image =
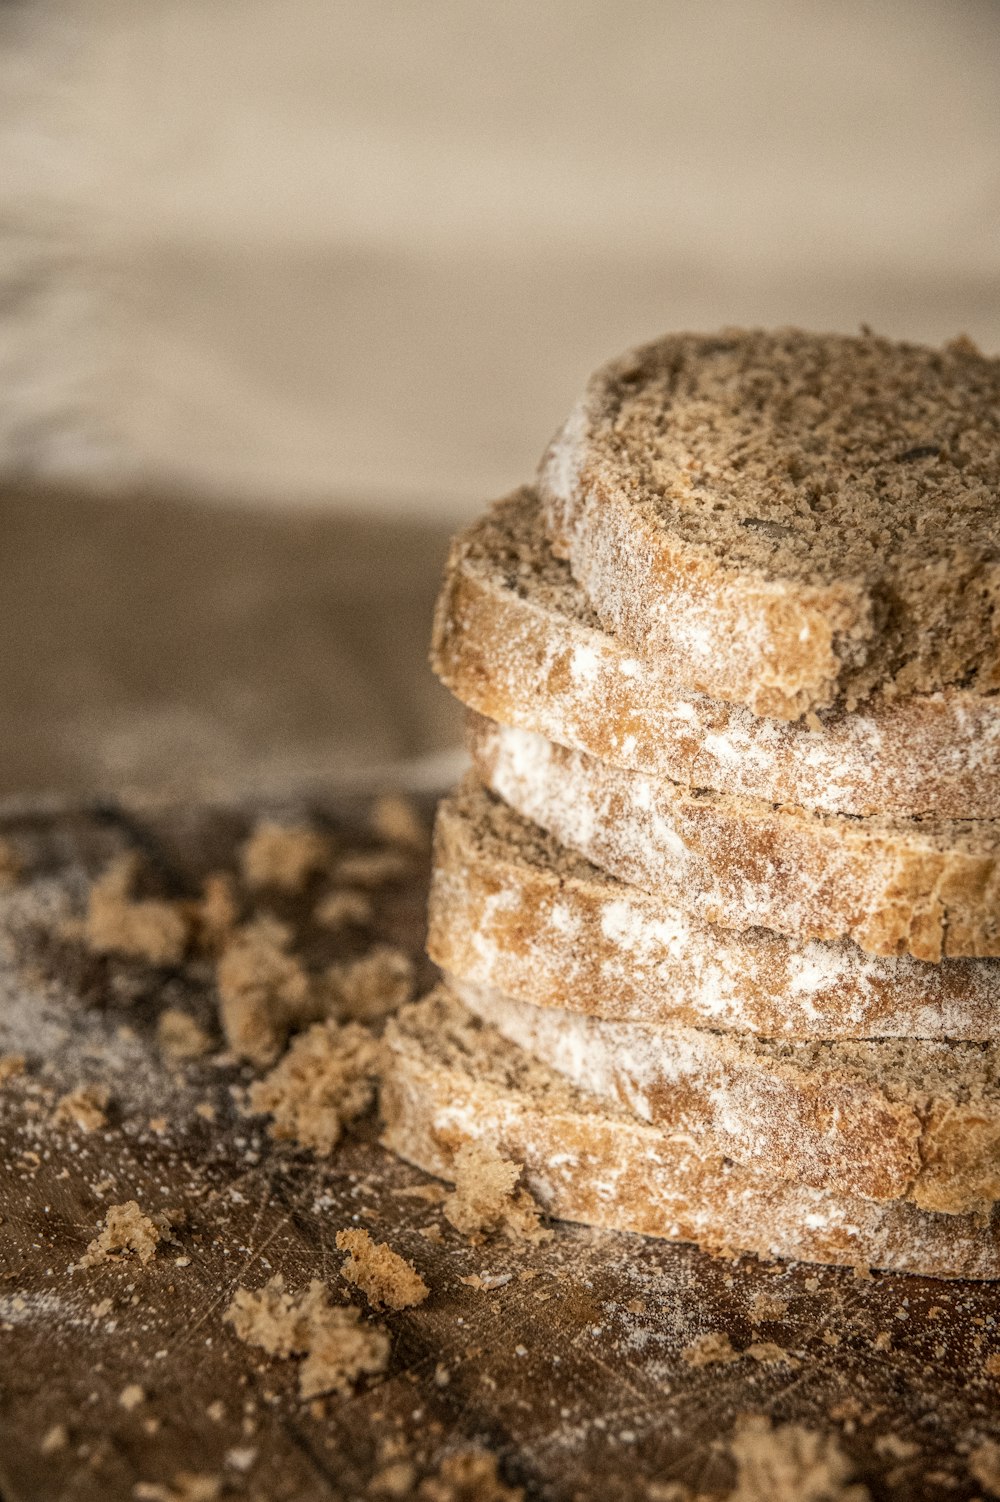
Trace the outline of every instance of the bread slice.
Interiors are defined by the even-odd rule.
[[[759,927],[742,933],[713,926],[600,871],[469,779],[438,807],[427,946],[432,959],[445,971],[528,1002],[616,1021],[748,1031],[766,1037],[795,1039],[904,1037],[982,1041],[1000,1040],[1000,960],[946,959],[934,966],[907,957],[868,956],[849,941],[799,943]]]
[[[1000,955],[1000,825],[995,821],[852,819],[687,789],[668,781],[610,767],[581,752],[559,747],[541,737],[469,714],[469,742],[474,765],[482,781],[520,813],[551,831],[559,840],[617,876],[720,926],[739,929],[760,925],[804,939],[849,937],[867,952],[888,955],[909,953],[920,959]]]
[[[533,731],[613,764],[701,788],[852,815],[885,814],[978,818],[1000,816],[1000,698],[952,688],[936,694],[870,699],[862,712],[826,711],[810,726],[760,719],[744,708],[689,692],[671,677],[670,660],[641,657],[602,628],[565,563],[555,558],[545,538],[536,493],[526,487],[501,500],[453,542],[435,617],[431,664],[442,681],[468,706],[497,721]]]
[[[779,1180],[729,1160],[711,1144],[699,1144],[683,1134],[671,1135],[581,1093],[476,1020],[443,989],[401,1012],[389,1023],[381,1098],[385,1146],[427,1171],[449,1179],[455,1154],[467,1141],[485,1140],[522,1165],[528,1186],[551,1216],[585,1224],[696,1243],[713,1250],[754,1253],[763,1257],[871,1267],[945,1278],[996,1279],[1000,1274],[999,1215],[939,1215],[898,1200],[884,1204]]]
[[[577,1086],[668,1131],[715,1143],[724,1154],[776,1177],[881,1201],[905,1198],[925,1209],[950,1214],[989,1210],[1000,1195],[1000,1045],[901,1040],[816,1042],[778,1042],[700,1029],[636,1023],[615,1023],[535,1006],[459,980],[448,979],[453,993],[489,1026]]]
[[[1000,482],[1000,361],[984,358],[965,339],[939,350],[874,338],[819,335],[787,330],[670,336],[635,350],[599,370],[542,462],[540,481],[552,545],[570,564],[603,624],[639,650],[665,654],[672,678],[701,693],[747,705],[754,713],[788,719],[844,699],[848,709],[874,691],[925,694],[954,684],[984,695],[1000,689],[1000,555],[996,498]]]

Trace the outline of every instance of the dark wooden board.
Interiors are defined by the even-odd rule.
[[[26,1052],[28,1073],[0,1088],[0,1486],[5,1502],[131,1498],[137,1485],[172,1487],[179,1472],[223,1477],[223,1495],[276,1499],[362,1498],[389,1454],[408,1458],[419,1481],[451,1451],[473,1444],[496,1452],[505,1480],[552,1502],[609,1502],[668,1497],[671,1482],[712,1498],[726,1496],[734,1475],[727,1441],[740,1415],[754,1412],[834,1434],[874,1499],[967,1498],[986,1493],[968,1474],[968,1450],[1000,1434],[999,1383],[984,1367],[1000,1344],[993,1287],[714,1259],[693,1249],[560,1225],[549,1245],[469,1244],[444,1222],[437,1205],[401,1192],[432,1182],[380,1149],[372,1119],[327,1163],[269,1140],[262,1120],[241,1115],[232,1090],[251,1074],[210,1057],[173,1072],[162,1065],[153,1032],[160,1009],[179,1003],[209,1022],[214,1010],[207,966],[156,972],[134,962],[96,959],[58,930],[62,915],[81,911],[88,881],[117,850],[140,847],[163,891],[192,893],[204,872],[233,864],[233,851],[259,810],[191,807],[152,815],[108,807],[9,817],[0,827],[24,855],[26,879],[0,899],[0,1052]],[[422,1307],[385,1317],[394,1338],[389,1371],[348,1397],[303,1404],[296,1391],[296,1365],[241,1344],[221,1318],[236,1285],[259,1286],[278,1271],[293,1290],[320,1276],[343,1298],[335,1231],[359,1223],[412,1259],[433,1290]],[[74,1268],[109,1204],[135,1198],[148,1211],[171,1209],[181,1224],[145,1268],[132,1258],[86,1270]],[[426,870],[380,895],[374,933],[420,954]],[[103,1077],[113,1090],[108,1128],[87,1134],[52,1125],[52,1102],[68,1088]],[[701,1333],[724,1331],[738,1350],[769,1340],[791,1354],[795,1365],[762,1364],[752,1358],[695,1368],[681,1354]],[[306,811],[333,831],[362,831],[367,805],[361,799]],[[751,1322],[752,1300],[761,1293],[788,1302],[781,1318]],[[511,1279],[486,1291],[461,1282],[471,1274]],[[133,1382],[147,1397],[129,1412],[118,1397]],[[64,1424],[67,1445],[44,1454],[44,1437]],[[214,1122],[195,1111],[209,1102]],[[439,1243],[420,1233],[439,1226]]]

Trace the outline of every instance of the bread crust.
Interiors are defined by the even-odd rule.
[[[914,1041],[880,1042],[780,1043],[700,1029],[604,1021],[536,1007],[451,978],[450,989],[477,1017],[578,1087],[622,1107],[661,1129],[714,1140],[728,1155],[773,1176],[880,1201],[902,1199],[941,1213],[988,1212],[1000,1195],[1000,1055],[996,1046]]]
[[[1000,364],[961,344],[939,351],[877,339],[729,330],[713,336],[676,335],[639,347],[599,370],[543,458],[538,479],[553,549],[568,562],[604,626],[640,651],[661,654],[673,679],[700,693],[745,705],[757,714],[789,720],[844,699],[849,709],[879,688],[904,693],[964,684],[985,695],[1000,689],[1000,571],[995,530],[975,519],[995,502]]]
[[[934,966],[910,958],[869,956],[848,940],[799,942],[761,928],[741,932],[715,927],[591,866],[470,779],[438,806],[429,908],[428,953],[443,970],[533,1004],[618,1021],[744,1031],[766,1037],[798,1039],[906,1037],[990,1041],[1000,1034],[1000,961],[947,959]]]
[[[742,706],[688,691],[669,657],[643,657],[601,627],[566,565],[553,557],[543,534],[536,492],[526,487],[503,499],[453,541],[435,615],[431,662],[438,676],[464,704],[491,719],[531,731],[615,765],[701,788],[844,814],[991,818],[1000,815],[1000,698],[954,688],[931,694],[871,698],[856,713],[830,709],[807,724],[761,719]]]
[[[1000,1274],[1000,1240],[996,1215],[940,1215],[899,1200],[884,1204],[775,1179],[728,1160],[714,1144],[671,1135],[570,1089],[551,1071],[527,1059],[490,1029],[478,1024],[441,989],[426,1000],[403,1010],[389,1025],[381,1100],[385,1145],[423,1169],[448,1179],[456,1151],[468,1141],[487,1141],[524,1166],[524,1181],[545,1209],[555,1217],[601,1227],[696,1243],[711,1250],[851,1266],[859,1265],[944,1278],[996,1279]]]
[[[519,812],[553,833],[559,840],[613,874],[721,926],[739,929],[760,925],[802,939],[850,938],[866,952],[884,955],[908,954],[933,963],[944,957],[1000,957],[1000,845],[995,821],[946,822],[843,818],[683,788],[671,782],[607,766],[584,753],[557,746],[542,737],[469,714],[468,744],[479,778]]]

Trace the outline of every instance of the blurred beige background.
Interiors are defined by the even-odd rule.
[[[850,331],[864,320],[885,333],[937,341],[963,330],[991,351],[1000,348],[1000,5],[988,0],[437,0],[10,0],[0,7],[0,591],[0,796],[260,794],[343,779],[445,781],[458,735],[458,711],[426,670],[425,647],[448,528],[526,476],[592,366],[631,343],[672,327],[787,321]]]
[[[1000,7],[988,0],[511,0],[499,6],[472,0],[23,0],[4,14],[7,213],[18,241],[9,258],[37,293],[22,315],[32,349],[7,398],[7,451],[22,468],[182,487],[197,494],[463,516],[526,474],[592,365],[624,346],[672,326],[791,321],[850,330],[863,320],[888,333],[936,341],[963,329],[989,349],[1000,347],[1000,119],[998,113]]]

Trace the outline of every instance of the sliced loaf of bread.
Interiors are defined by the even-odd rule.
[[[867,952],[888,955],[909,953],[920,959],[1000,956],[1000,821],[853,819],[683,788],[673,782],[608,766],[582,752],[559,747],[540,736],[470,714],[468,739],[474,765],[482,781],[519,812],[607,871],[709,921],[740,930],[759,925],[803,939],[850,938]]]
[[[599,870],[469,778],[438,806],[429,912],[428,952],[441,969],[534,1004],[619,1021],[743,1030],[767,1037],[808,1039],[902,1037],[986,1041],[1000,1038],[1000,960],[945,959],[935,966],[908,957],[868,956],[850,941],[795,941],[760,927],[742,932],[714,926]]]
[[[451,990],[470,1010],[508,1039],[585,1091],[627,1109],[656,1126],[717,1147],[723,1154],[774,1176],[881,1201],[903,1199],[940,1213],[988,1212],[1000,1195],[1000,1045],[898,1040],[819,1042],[780,1042],[708,1030],[636,1023],[615,1023],[531,1005],[452,978]]]
[[[940,1215],[899,1200],[884,1204],[771,1178],[681,1134],[671,1135],[578,1091],[477,1021],[442,988],[424,1001],[404,1009],[389,1023],[381,1098],[385,1146],[427,1171],[449,1179],[456,1152],[469,1141],[486,1141],[522,1165],[528,1186],[552,1217],[695,1243],[715,1251],[748,1252],[764,1257],[872,1267],[946,1278],[996,1279],[1000,1274],[1000,1239],[997,1215]]]
[[[1000,361],[983,357],[964,339],[938,350],[875,338],[814,335],[788,329],[671,336],[634,350],[599,370],[543,460],[539,479],[554,551],[567,559],[604,626],[641,651],[666,656],[673,679],[699,692],[747,705],[756,714],[792,719],[842,699],[849,708],[875,691],[924,694],[955,684],[985,695],[1000,690],[1000,551],[996,499],[1000,482]]]
[[[613,764],[701,788],[852,815],[884,814],[976,818],[1000,816],[1000,695],[987,696],[960,688],[893,698],[874,696],[857,713],[827,710],[807,724],[760,719],[745,708],[691,692],[671,674],[671,659],[642,656],[602,628],[566,563],[554,557],[544,535],[536,492],[525,488],[502,500],[453,541],[436,612],[431,659],[436,673],[463,703],[491,719],[532,731]]]

